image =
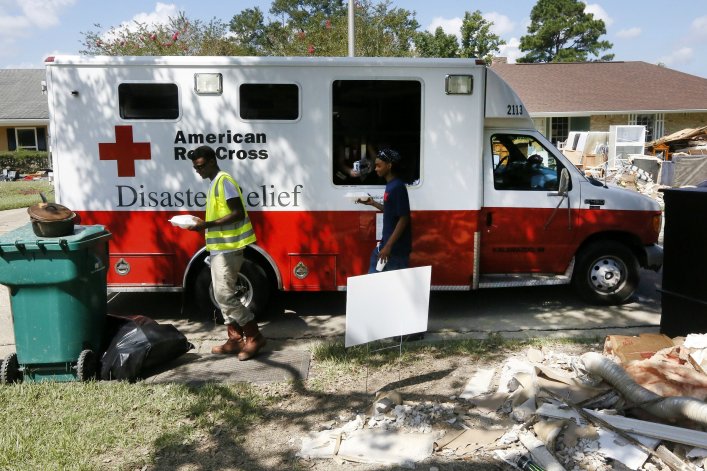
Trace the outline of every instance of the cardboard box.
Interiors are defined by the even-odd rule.
[[[645,333],[638,336],[633,336],[611,335],[606,337],[604,347],[604,354],[613,355],[619,358],[621,364],[626,365],[633,361],[646,359],[652,357],[654,353],[660,350],[674,346],[673,340],[669,337],[663,334],[659,334]]]

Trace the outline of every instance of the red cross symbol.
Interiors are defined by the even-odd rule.
[[[133,142],[133,131],[131,125],[123,126],[115,125],[115,131],[116,139],[115,143],[99,143],[99,160],[117,160],[118,177],[135,177],[135,160],[151,160],[151,151],[149,142]]]

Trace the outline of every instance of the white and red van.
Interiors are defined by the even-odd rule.
[[[662,215],[658,204],[647,197],[587,178],[536,130],[520,98],[494,72],[475,60],[455,59],[251,57],[88,57],[58,56],[46,60],[52,155],[57,201],[77,212],[83,224],[104,224],[112,233],[108,282],[110,291],[193,291],[205,306],[210,306],[208,266],[202,235],[171,226],[169,218],[179,214],[203,215],[208,184],[197,176],[186,153],[205,143],[216,149],[221,168],[232,174],[239,183],[259,240],[247,250],[242,276],[242,299],[258,312],[276,290],[344,290],[349,276],[364,274],[383,219],[371,207],[353,204],[357,195],[382,196],[384,185],[373,173],[365,173],[377,147],[393,147],[405,157],[413,227],[412,266],[432,265],[432,289],[451,290],[572,283],[586,300],[607,304],[625,302],[637,288],[640,267],[660,268],[663,250],[657,243]]]

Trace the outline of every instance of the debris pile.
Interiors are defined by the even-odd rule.
[[[637,337],[607,336],[603,354],[592,352],[576,357],[531,348],[521,356],[509,358],[500,368],[478,369],[470,378],[461,393],[444,402],[406,402],[398,391],[379,392],[367,413],[354,417],[340,417],[341,425],[327,424],[326,429],[305,437],[298,455],[307,459],[318,458],[414,467],[416,463],[438,459],[493,463],[500,469],[591,470],[691,470],[707,468],[707,375],[707,333],[672,339],[661,334],[643,334]]]
[[[664,136],[656,140],[646,144],[647,149],[656,153],[663,151],[667,151],[666,159],[675,154],[696,155],[707,155],[707,126],[696,128],[687,128],[666,136]]]

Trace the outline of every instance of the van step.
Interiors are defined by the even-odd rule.
[[[569,284],[571,281],[571,277],[567,275],[523,273],[521,274],[498,274],[482,275],[479,280],[479,288],[494,288],[515,287],[536,286],[559,285]]]

